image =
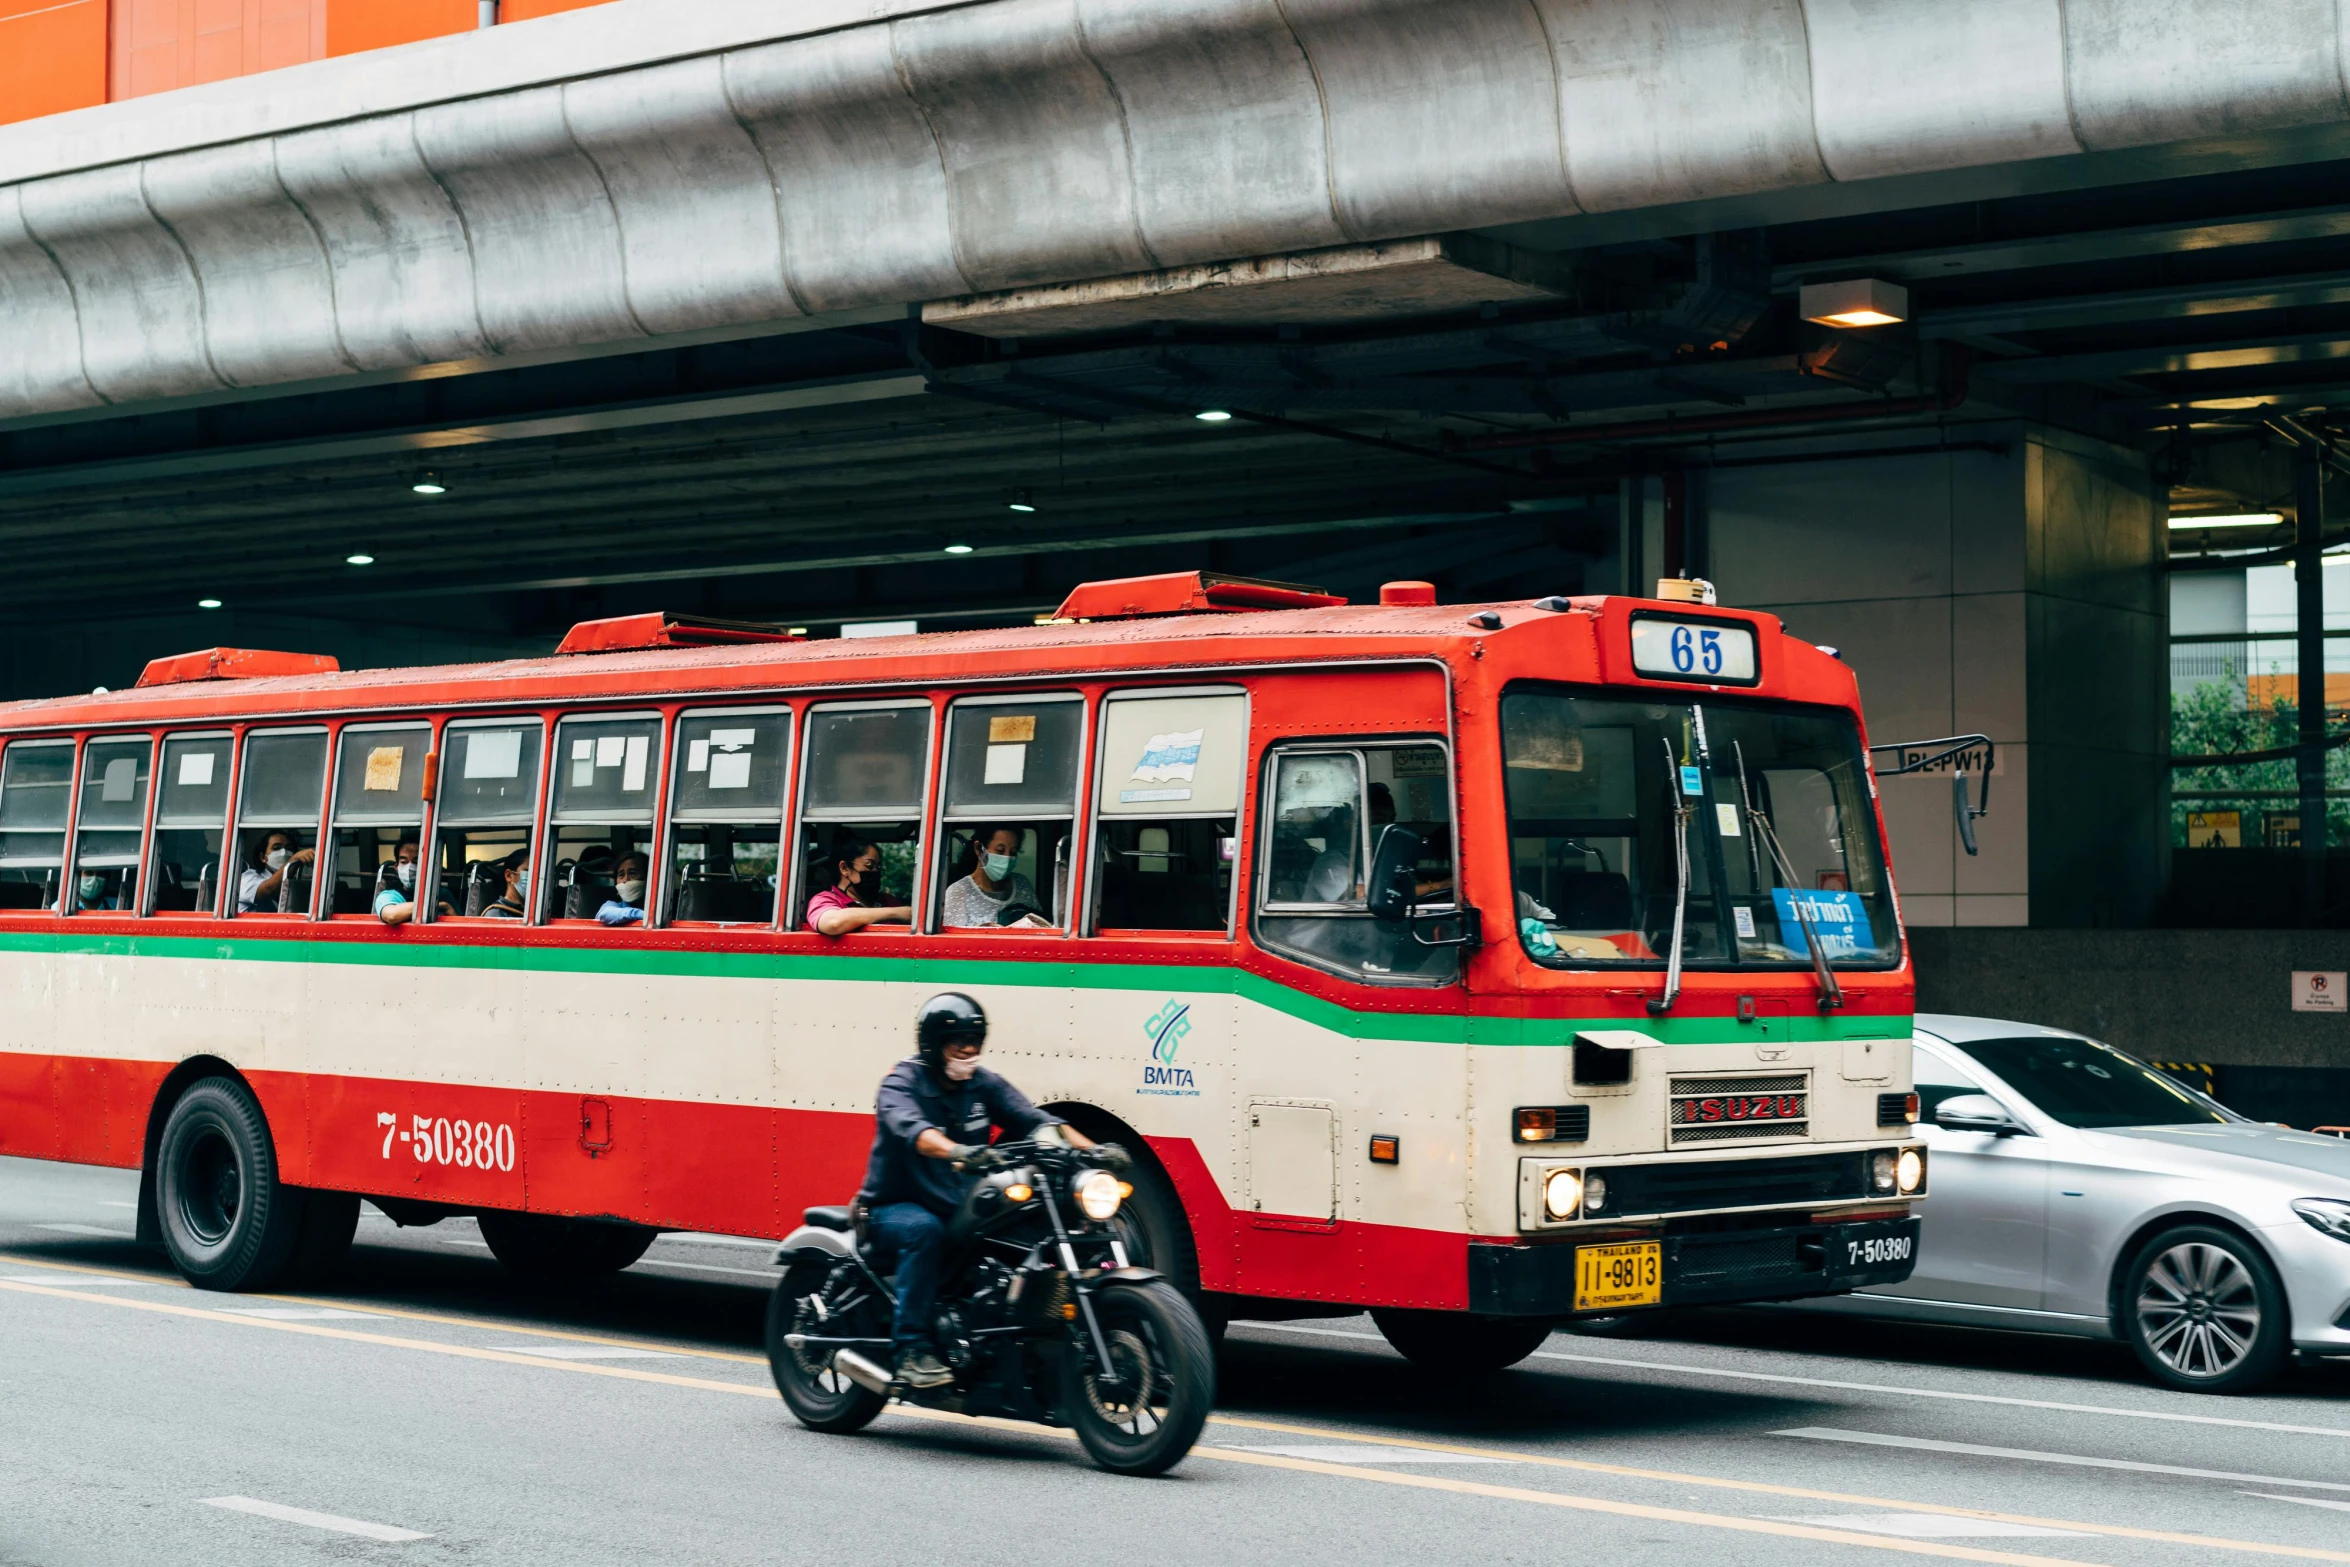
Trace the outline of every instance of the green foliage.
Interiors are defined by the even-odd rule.
[[[2170,753],[2174,756],[2242,754],[2291,746],[2298,742],[2298,704],[2283,696],[2262,707],[2245,702],[2245,687],[2233,681],[2200,683],[2184,695],[2173,692]],[[2263,842],[2261,824],[2264,816],[2298,817],[2297,800],[2266,795],[2268,791],[2297,791],[2295,760],[2285,758],[2257,763],[2175,769],[2172,774],[2173,792],[2222,791],[2215,797],[2173,801],[2172,838],[2174,847],[2187,845],[2186,818],[2190,811],[2241,811],[2243,844],[2250,848]],[[2328,805],[2328,843],[2350,842],[2350,800],[2334,799]],[[2328,789],[2350,788],[2350,747],[2336,747],[2328,753],[2326,769]],[[2247,791],[2239,797],[2225,791]]]

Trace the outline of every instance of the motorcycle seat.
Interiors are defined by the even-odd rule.
[[[811,1226],[842,1232],[850,1232],[853,1228],[853,1208],[849,1205],[817,1206],[806,1208],[803,1214],[804,1222]]]

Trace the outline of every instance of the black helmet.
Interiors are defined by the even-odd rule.
[[[917,1034],[918,1056],[926,1068],[943,1076],[944,1049],[951,1043],[984,1044],[988,1026],[985,1011],[976,1000],[960,992],[946,992],[933,997],[922,1005],[917,1015]]]

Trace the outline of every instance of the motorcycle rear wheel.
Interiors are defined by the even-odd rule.
[[[1110,1472],[1141,1476],[1160,1475],[1182,1459],[1198,1439],[1215,1397],[1215,1359],[1208,1335],[1195,1309],[1173,1285],[1164,1280],[1110,1283],[1093,1296],[1095,1311],[1120,1379],[1106,1387],[1085,1335],[1076,1336],[1064,1358],[1063,1414],[1094,1463]]]
[[[809,1304],[829,1280],[831,1268],[823,1263],[793,1263],[769,1299],[765,1337],[773,1377],[783,1400],[800,1423],[814,1431],[839,1434],[860,1430],[877,1418],[887,1404],[886,1396],[858,1385],[832,1365],[830,1354],[790,1348],[784,1336],[795,1331],[855,1335],[859,1330],[836,1317],[828,1323],[818,1321]]]

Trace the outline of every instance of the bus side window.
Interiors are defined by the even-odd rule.
[[[1240,797],[1246,753],[1246,698],[1239,692],[1219,691],[1196,694],[1112,694],[1103,702],[1097,788],[1094,862],[1098,872],[1093,925],[1096,930],[1166,930],[1228,934]]]
[[[809,903],[893,910],[880,924],[908,924],[921,862],[921,830],[933,709],[925,702],[835,704],[809,710],[800,836],[802,883],[793,928],[812,928]],[[874,861],[873,883],[842,890],[841,862]]]
[[[433,847],[424,860],[438,884],[438,901],[459,917],[527,919],[527,886],[518,901],[507,894],[530,870],[533,825],[537,804],[543,726],[536,720],[453,721],[444,732],[445,761],[440,765]]]
[[[59,880],[64,859],[65,837],[74,765],[74,743],[70,740],[10,742],[0,763],[0,910],[55,910],[60,898]]]
[[[220,864],[227,818],[231,739],[227,732],[171,735],[164,740],[146,906],[151,913],[218,914],[219,910]]]
[[[774,919],[783,878],[782,832],[792,715],[785,708],[690,712],[681,715],[674,750],[670,845],[662,917],[672,923],[769,923]]]
[[[80,913],[137,911],[137,877],[146,818],[152,741],[145,736],[92,740],[85,748],[70,911]]]
[[[400,844],[418,842],[422,824],[425,759],[432,740],[429,724],[407,723],[347,727],[341,732],[336,773],[329,871],[331,878],[330,915],[371,915],[387,894],[397,895],[393,901],[410,901],[417,889],[400,883],[396,869]]]
[[[1007,698],[988,697],[959,700],[949,710],[935,924],[940,930],[1061,928],[1067,924],[1070,883],[1069,845],[1073,834],[1085,722],[1083,697],[1072,693]]]
[[[1368,904],[1368,878],[1385,844],[1409,854],[1414,908],[1428,912],[1455,905],[1449,772],[1443,747],[1426,744],[1369,746],[1303,745],[1274,750],[1265,769],[1266,799],[1259,823],[1263,865],[1257,883],[1257,936],[1271,950],[1370,982],[1443,984],[1458,977],[1458,947],[1433,947],[1416,939],[1408,921],[1375,919]]]
[[[251,732],[246,736],[237,825],[233,915],[306,915],[311,908],[319,820],[323,803],[328,739],[324,730]]]
[[[653,715],[566,717],[557,726],[547,877],[541,903],[546,919],[597,920],[601,913],[610,924],[642,923],[653,845],[662,719]],[[621,897],[616,884],[624,878],[632,883],[634,899]]]

